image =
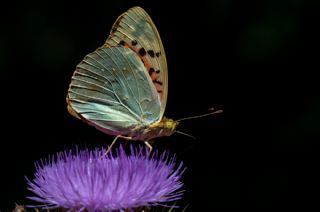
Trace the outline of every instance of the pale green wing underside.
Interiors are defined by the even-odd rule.
[[[160,121],[164,113],[167,101],[168,87],[168,74],[166,58],[164,48],[159,34],[154,23],[148,14],[140,7],[133,7],[118,17],[111,30],[110,35],[105,44],[107,46],[115,46],[124,45],[130,48],[138,54],[143,61],[148,73],[152,78],[153,84],[156,88],[160,97],[161,104],[160,119],[157,121]]]
[[[120,134],[124,135],[139,125],[149,125],[159,120],[160,108],[160,100],[157,92],[154,87],[150,78],[146,73],[145,66],[135,52],[128,48],[122,47],[112,47],[108,48],[102,47],[92,53],[88,54],[77,67],[72,78],[68,94],[69,103],[75,112],[86,120],[91,124],[111,134],[115,135]]]

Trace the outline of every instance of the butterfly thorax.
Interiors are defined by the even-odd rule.
[[[174,119],[169,119],[165,117],[163,117],[161,121],[152,124],[148,126],[140,126],[133,130],[133,132],[130,136],[131,136],[133,140],[149,141],[150,140],[157,137],[168,136],[172,135],[175,131],[178,124],[178,122],[173,120]]]

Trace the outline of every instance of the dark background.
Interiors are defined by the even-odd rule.
[[[225,110],[223,114],[184,122],[179,125],[179,130],[195,136],[197,141],[178,134],[157,140],[153,147],[160,149],[168,149],[177,154],[179,160],[183,160],[187,170],[183,178],[186,191],[181,206],[190,203],[189,211],[202,211],[210,207],[210,211],[239,210],[283,209],[319,207],[316,184],[319,180],[317,173],[319,168],[317,143],[320,137],[320,111],[319,78],[315,76],[319,69],[319,1],[288,0],[242,1],[221,0],[193,1],[160,1],[106,0],[102,1],[25,1],[17,3],[7,2],[1,8],[0,58],[1,96],[1,198],[0,211],[8,211],[14,207],[14,203],[25,204],[31,203],[25,197],[32,194],[26,190],[26,181],[24,176],[33,177],[35,161],[76,145],[87,147],[105,146],[113,140],[112,136],[106,135],[69,115],[66,109],[65,98],[72,73],[77,65],[85,55],[104,43],[116,18],[132,6],[138,5],[143,7],[153,19],[160,33],[166,51],[169,70],[169,93],[166,116],[175,119],[203,113],[212,107]]]

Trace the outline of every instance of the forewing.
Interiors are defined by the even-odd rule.
[[[113,26],[109,37],[104,45],[107,47],[110,46],[124,46],[131,49],[137,53],[145,65],[147,73],[150,77],[159,95],[161,103],[160,120],[162,117],[166,106],[168,89],[168,78],[166,56],[160,36],[150,16],[140,7],[133,7],[119,17]]]
[[[77,67],[72,78],[68,93],[68,105],[76,115],[111,134],[120,134],[124,135],[140,124],[150,124],[159,120],[160,102],[157,92],[153,86],[150,78],[146,73],[145,67],[140,59],[135,52],[128,48],[122,47],[101,47],[92,53],[88,54]]]

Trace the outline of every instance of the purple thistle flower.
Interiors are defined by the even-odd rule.
[[[126,153],[122,146],[114,155],[111,154],[105,155],[105,149],[103,148],[92,151],[87,150],[72,152],[71,150],[59,153],[55,157],[53,156],[47,160],[36,163],[36,171],[34,180],[28,180],[28,189],[37,195],[28,198],[41,203],[40,205],[34,205],[31,207],[54,208],[65,208],[80,211],[86,210],[91,211],[107,211],[127,209],[145,206],[163,205],[167,202],[175,201],[182,197],[183,191],[180,190],[183,184],[180,180],[183,172],[182,163],[176,167],[175,157],[170,158],[168,153],[164,153],[159,156],[157,152],[148,157],[148,148],[138,146],[138,148],[131,147],[130,155]]]

